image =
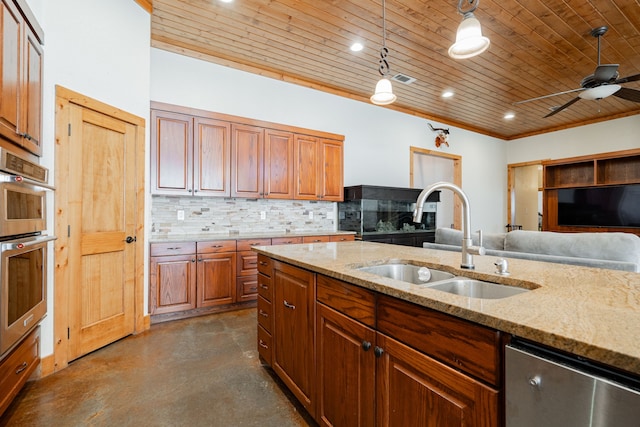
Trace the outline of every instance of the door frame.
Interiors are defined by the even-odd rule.
[[[410,187],[414,188],[414,161],[416,156],[425,155],[439,157],[452,160],[453,162],[453,184],[454,184],[462,189],[462,156],[453,154],[445,153],[413,146],[410,146]],[[455,229],[461,229],[461,220],[462,204],[459,197],[454,197],[453,218]]]
[[[69,144],[69,123],[70,105],[76,105],[84,109],[89,109],[118,120],[133,124],[136,128],[136,157],[134,163],[135,172],[136,216],[134,262],[134,334],[150,328],[149,316],[144,314],[144,261],[145,231],[144,227],[145,211],[145,119],[119,109],[63,87],[56,84],[55,129],[55,208],[54,219],[56,239],[54,249],[54,351],[52,360],[43,360],[42,377],[67,367],[69,362],[68,327],[70,321],[68,311],[63,308],[69,306],[71,279],[69,269],[69,242],[67,226],[69,222],[68,182],[69,176],[68,152]]]
[[[507,213],[506,224],[511,224],[515,223],[515,169],[519,167],[524,167],[538,165],[542,165],[544,160],[536,160],[532,161],[517,163],[512,163],[507,165]],[[539,187],[539,191],[543,190]],[[543,202],[544,204],[544,197]]]

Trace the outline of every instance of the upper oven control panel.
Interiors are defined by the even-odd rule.
[[[12,152],[0,147],[0,170],[9,173],[22,176],[46,184],[48,181],[48,169],[21,157]]]

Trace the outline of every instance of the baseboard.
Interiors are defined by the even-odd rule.
[[[47,377],[55,372],[55,359],[54,354],[52,354],[41,358],[40,367],[40,378]]]

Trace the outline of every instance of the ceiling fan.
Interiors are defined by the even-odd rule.
[[[619,98],[635,102],[640,102],[640,90],[633,89],[622,87],[621,84],[640,80],[640,74],[631,75],[623,78],[619,78],[618,68],[620,64],[600,64],[600,39],[608,30],[608,26],[602,26],[593,29],[590,34],[598,39],[598,64],[593,74],[583,78],[580,84],[580,88],[529,99],[517,102],[512,105],[516,105],[564,94],[575,92],[581,92],[579,95],[568,102],[558,107],[554,108],[551,112],[544,116],[544,118],[552,116],[569,107],[580,99],[597,100],[613,95]]]

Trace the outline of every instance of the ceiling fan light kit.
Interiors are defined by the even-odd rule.
[[[393,93],[391,81],[387,77],[390,71],[389,65],[387,60],[388,54],[388,50],[386,46],[386,27],[385,4],[385,0],[382,0],[383,45],[380,51],[379,67],[378,70],[382,77],[376,85],[375,92],[370,98],[372,103],[378,105],[387,105],[392,103],[398,98]]]
[[[621,86],[617,84],[611,84],[609,85],[604,85],[591,88],[585,90],[578,95],[580,98],[590,100],[597,100],[602,99],[614,94],[621,89]]]
[[[490,40],[486,37],[482,35],[482,31],[480,23],[475,17],[473,13],[478,6],[479,0],[468,0],[469,4],[472,4],[472,8],[464,13],[462,10],[462,3],[466,0],[459,0],[458,7],[458,12],[463,15],[463,19],[458,28],[456,34],[456,42],[449,48],[448,52],[449,56],[455,59],[464,59],[473,57],[482,53],[488,49],[490,45]]]

